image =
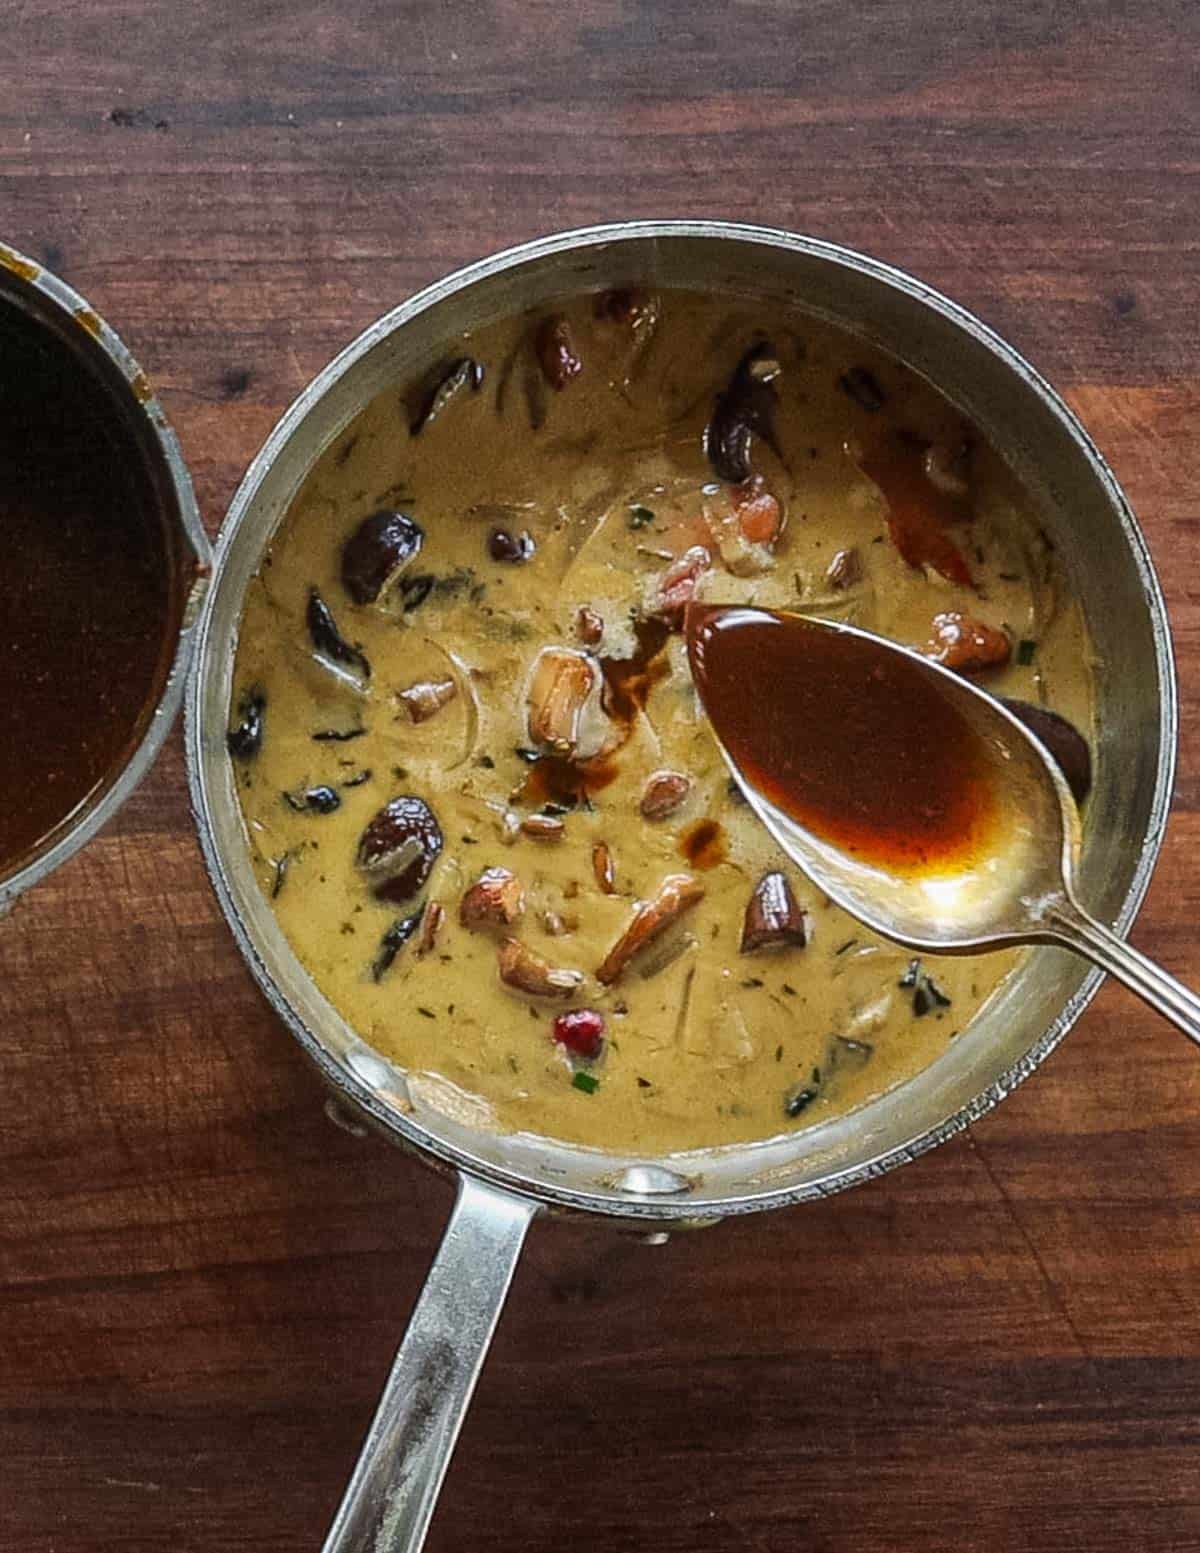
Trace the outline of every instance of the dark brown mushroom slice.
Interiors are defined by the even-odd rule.
[[[684,774],[676,771],[663,769],[653,772],[646,781],[639,803],[639,809],[643,818],[652,821],[658,821],[671,815],[687,800],[693,785],[691,779]]]
[[[495,527],[489,534],[487,546],[489,556],[495,561],[513,564],[521,564],[531,559],[536,549],[536,544],[531,534],[526,529],[517,534],[503,528]]]
[[[401,511],[386,509],[376,512],[363,519],[342,548],[341,561],[342,582],[351,599],[358,604],[374,603],[395,575],[417,555],[423,545],[424,531],[414,519]]]
[[[367,877],[377,898],[394,902],[403,902],[413,897],[426,882],[443,847],[443,834],[435,816],[423,799],[414,795],[402,795],[393,799],[371,819],[360,839],[356,857],[357,865]]]
[[[392,965],[400,949],[413,937],[426,914],[426,909],[422,907],[411,914],[395,921],[383,935],[377,954],[371,966],[372,979],[378,982]]]
[[[561,317],[550,317],[543,320],[537,329],[534,340],[534,349],[545,381],[556,391],[562,391],[582,370],[582,362],[577,352],[568,321]]]
[[[306,614],[306,623],[310,639],[318,654],[334,662],[356,670],[366,679],[371,678],[371,665],[361,649],[346,641],[338,628],[332,612],[315,586],[310,588]]]
[[[768,342],[759,342],[749,348],[741,358],[727,387],[717,396],[713,414],[704,432],[704,450],[717,475],[732,484],[741,484],[752,476],[751,453],[754,436],[759,436],[778,453],[774,429],[774,412],[779,398],[773,383],[782,369],[775,351]]]
[[[844,393],[863,409],[871,413],[879,412],[887,401],[887,396],[878,379],[869,369],[861,366],[853,366],[839,376],[838,383]]]
[[[238,724],[227,732],[227,747],[231,756],[240,761],[248,762],[257,756],[261,748],[265,724],[266,694],[260,687],[255,686],[243,693],[239,700],[237,713],[239,720]]]
[[[519,878],[510,870],[500,867],[492,867],[485,870],[465,893],[460,903],[459,920],[462,925],[473,930],[494,926],[509,927],[521,916],[525,908],[525,889]]]
[[[1090,790],[1092,777],[1090,749],[1087,741],[1069,720],[1060,714],[1018,699],[1001,697],[1003,703],[1044,745],[1059,767],[1077,803],[1082,804]]]
[[[857,584],[863,577],[863,568],[861,555],[857,547],[850,547],[839,550],[832,559],[826,572],[826,579],[830,587],[837,590],[845,590]]]
[[[498,972],[501,981],[516,990],[532,996],[552,998],[569,998],[575,994],[584,980],[583,974],[577,970],[555,966],[536,951],[512,937],[505,937],[499,945],[497,958]]]
[[[481,363],[470,357],[462,357],[438,365],[404,397],[409,417],[410,436],[417,437],[455,400],[468,390],[478,392],[484,382],[485,368]]]
[[[695,907],[705,895],[705,887],[688,874],[669,875],[662,881],[652,897],[636,902],[633,914],[624,931],[607,953],[596,972],[597,980],[607,986],[618,979],[631,959],[657,939],[684,914]]]
[[[809,929],[808,917],[797,902],[788,880],[780,870],[766,872],[755,885],[745,911],[739,952],[748,953],[762,949],[788,946],[803,947],[808,943]]]
[[[341,800],[336,790],[327,785],[319,785],[309,788],[283,792],[283,799],[293,811],[300,813],[308,812],[324,815],[334,812],[341,806]]]

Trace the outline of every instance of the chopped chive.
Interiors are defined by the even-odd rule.
[[[1016,660],[1019,666],[1028,666],[1033,662],[1037,644],[1035,640],[1029,639],[1022,639],[1018,645]]]
[[[572,1081],[572,1087],[585,1093],[592,1094],[598,1089],[600,1080],[594,1076],[583,1071],[579,1071],[574,1074]]]

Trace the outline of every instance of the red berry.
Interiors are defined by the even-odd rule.
[[[553,1039],[576,1055],[586,1060],[593,1060],[599,1056],[603,1047],[605,1027],[604,1017],[598,1012],[590,1009],[577,1009],[558,1014],[553,1023]]]

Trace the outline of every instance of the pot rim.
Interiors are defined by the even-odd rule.
[[[5,283],[36,294],[42,304],[80,335],[80,349],[99,352],[115,368],[127,390],[127,409],[143,423],[167,476],[176,511],[165,514],[196,563],[182,602],[174,651],[160,693],[137,744],[113,781],[92,804],[86,798],[76,821],[66,817],[55,832],[7,876],[0,872],[0,915],[26,890],[41,881],[90,841],[127,800],[154,763],[182,705],[188,669],[195,644],[200,613],[211,579],[212,549],[202,523],[190,475],[177,438],[145,373],[119,335],[74,288],[37,262],[0,241],[0,271],[6,272]]]
[[[1052,414],[1084,455],[1116,516],[1139,577],[1151,622],[1159,696],[1160,734],[1149,822],[1114,929],[1124,936],[1142,904],[1161,846],[1171,799],[1177,751],[1178,700],[1171,636],[1161,588],[1144,538],[1125,495],[1088,432],[1064,400],[1019,352],[968,310],[902,270],[844,246],[771,227],[714,220],[639,220],[587,226],[532,239],[463,267],[429,285],[370,324],[309,383],[286,410],[247,469],[232,502],[214,549],[214,582],[200,620],[185,710],[188,778],[201,849],[213,887],[239,947],[263,993],[324,1079],[393,1141],[432,1162],[557,1209],[646,1224],[696,1222],[766,1210],[829,1195],[885,1173],[940,1144],[987,1113],[1042,1063],[1087,1008],[1104,976],[1092,968],[1035,1043],[1019,1059],[952,1115],[862,1164],[816,1183],[765,1188],[720,1198],[607,1195],[530,1179],[520,1172],[478,1158],[381,1103],[368,1085],[336,1060],[298,1014],[261,956],[236,904],[216,846],[201,753],[201,682],[213,607],[224,558],[269,468],[317,402],[367,353],[410,320],[459,291],[501,272],[545,257],[636,240],[723,239],[778,248],[848,268],[899,291],[947,318],[995,355]]]

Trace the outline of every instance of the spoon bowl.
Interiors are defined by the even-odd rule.
[[[785,853],[830,899],[880,935],[920,952],[960,955],[1040,942],[1068,947],[1110,971],[1200,1043],[1200,1000],[1083,910],[1075,893],[1082,827],[1078,808],[1062,770],[1047,747],[1006,705],[970,680],[916,651],[852,626],[801,614],[745,606],[691,605],[685,621],[693,678],[725,760],[753,810]],[[752,670],[767,694],[750,700],[743,691]]]

